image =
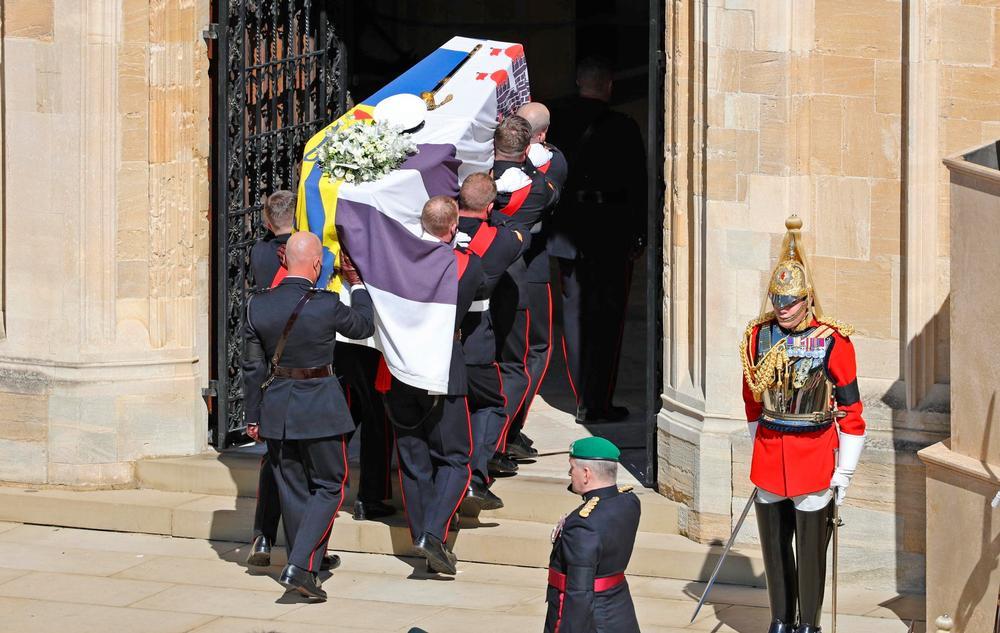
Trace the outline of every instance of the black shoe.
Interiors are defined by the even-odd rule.
[[[321,571],[331,571],[340,567],[341,563],[341,558],[337,554],[327,554],[323,555],[320,568]]]
[[[291,564],[289,564],[284,567],[278,581],[289,590],[296,590],[303,596],[321,601],[326,601],[327,595],[325,591],[321,589],[321,584],[316,574],[297,567]]]
[[[821,629],[819,626],[807,625],[803,625],[796,629],[795,628],[795,633],[821,633]]]
[[[436,572],[451,575],[457,574],[456,561],[456,557],[444,547],[444,545],[437,537],[425,533],[414,542],[414,547],[418,553],[425,557],[429,568]]]
[[[528,447],[533,447],[534,441],[521,430],[518,434],[518,439],[524,444]]]
[[[462,504],[462,509],[475,510],[495,510],[504,507],[503,501],[496,495],[490,491],[488,487],[476,481],[471,481]]]
[[[381,501],[365,501],[357,500],[354,505],[353,514],[354,520],[373,520],[391,516],[396,513],[394,507]]]
[[[272,543],[266,536],[260,535],[255,538],[252,543],[250,548],[250,552],[246,560],[247,566],[262,567],[266,567],[270,566]]]
[[[767,633],[795,633],[795,628],[793,624],[788,624],[776,619],[772,621]]]
[[[491,476],[499,476],[512,475],[517,473],[519,467],[517,463],[505,455],[497,453],[488,461],[488,471]]]
[[[520,434],[507,442],[507,454],[513,459],[532,459],[538,456],[538,450],[533,448],[524,441]]]
[[[617,422],[622,421],[628,418],[630,414],[629,410],[625,407],[621,406],[612,406],[603,410],[589,410],[583,407],[578,407],[576,418],[576,422],[580,424],[608,422]]]

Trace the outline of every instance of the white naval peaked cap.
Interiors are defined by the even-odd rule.
[[[416,128],[424,122],[427,112],[427,106],[423,99],[416,95],[403,93],[388,97],[379,102],[374,108],[373,117],[376,121],[390,124],[405,130]]]

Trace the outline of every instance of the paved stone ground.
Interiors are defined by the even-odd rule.
[[[264,574],[252,574],[240,563],[245,555],[244,544],[6,523],[0,525],[0,631],[40,633],[183,633],[332,633],[346,631],[407,632],[413,627],[431,633],[478,631],[541,631],[544,618],[545,570],[464,563],[457,578],[444,580],[426,576],[419,561],[381,555],[343,554],[344,565],[323,583],[331,598],[324,604],[307,604],[295,594],[285,594],[275,579],[280,569],[276,565]],[[693,625],[686,626],[703,584],[632,576],[629,580],[644,633],[764,631],[768,620],[763,590],[720,585],[713,594],[719,602],[707,605]],[[920,600],[903,597],[841,594],[840,630],[852,633],[905,633],[909,617],[922,617]]]

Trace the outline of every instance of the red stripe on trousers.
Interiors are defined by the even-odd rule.
[[[493,363],[498,375],[501,396],[503,400],[503,409],[505,413],[505,419],[504,424],[496,445],[494,448],[494,453],[506,448],[506,439],[510,424],[511,424],[511,416],[506,415],[507,398],[503,386],[502,374],[498,362]]]
[[[315,555],[318,549],[332,529],[335,519],[343,503],[345,496],[345,488],[349,475],[349,466],[347,452],[347,444],[343,436],[341,435],[342,451],[344,462],[344,477],[341,486],[341,493],[340,500],[331,518],[327,528],[313,548],[309,561],[308,571],[312,572],[313,570]]]
[[[578,406],[579,406],[580,402],[578,393],[574,383],[568,360],[568,353],[567,351],[565,335],[561,336],[563,354],[566,367],[567,375],[571,389],[574,393],[574,397]]]
[[[461,504],[465,497],[465,492],[468,488],[470,484],[472,475],[471,464],[470,462],[467,466],[468,477],[466,483],[463,488],[463,491],[454,507],[445,525],[443,542],[447,541],[451,524],[451,520]],[[468,455],[471,462],[471,458],[473,450],[473,436],[471,426],[471,416],[469,411],[467,398],[463,396],[463,400],[465,404],[469,445]]]
[[[548,330],[547,339],[549,343],[546,353],[545,363],[539,376],[531,397],[525,405],[525,412],[521,427],[525,426],[528,413],[534,398],[539,392],[550,363],[552,346],[551,342],[553,315],[553,306],[551,292],[551,283],[546,283],[548,299]]]

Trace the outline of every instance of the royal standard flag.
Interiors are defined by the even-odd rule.
[[[458,272],[450,246],[422,235],[420,215],[423,204],[433,195],[457,196],[459,184],[467,174],[491,169],[493,160],[492,138],[497,122],[530,99],[526,60],[522,45],[456,36],[394,80],[312,137],[305,146],[296,215],[298,230],[308,230],[320,237],[325,251],[319,285],[339,292],[346,302],[350,297],[333,273],[343,243],[363,277],[375,307],[376,332],[371,340],[360,342],[380,349],[392,374],[402,382],[434,392],[446,393],[454,332]],[[423,125],[412,135],[419,151],[388,175],[374,182],[355,184],[325,177],[314,159],[330,128],[369,122],[375,107],[384,99],[399,94],[419,94],[433,92],[436,107],[428,111]]]

